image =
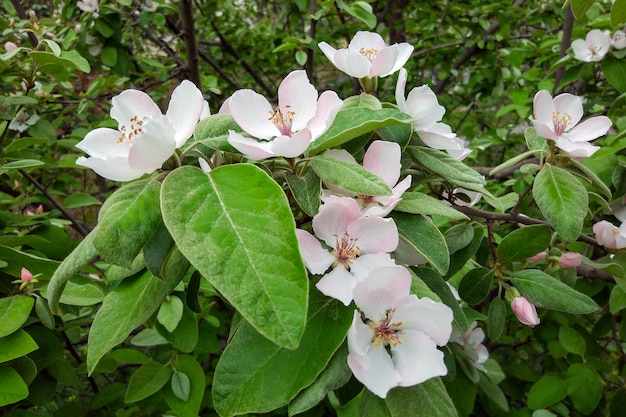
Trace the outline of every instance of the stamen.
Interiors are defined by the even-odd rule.
[[[345,268],[349,268],[349,266],[355,258],[360,255],[360,248],[356,244],[358,238],[351,238],[346,231],[343,236],[339,240],[339,236],[335,234],[335,242],[336,240],[335,249],[332,253],[337,259],[337,263],[342,264]]]
[[[142,127],[143,123],[143,120],[140,120],[136,115],[130,118],[130,129],[125,125],[120,126],[119,130],[123,133],[117,141],[117,143],[130,142],[134,141],[139,136],[143,133]]]
[[[552,118],[554,126],[554,131],[557,136],[561,136],[568,128],[572,121],[572,117],[567,113],[565,113],[561,116],[560,112],[553,112]]]
[[[279,107],[276,108],[276,111],[269,111],[270,117],[267,119],[270,121],[278,128],[283,135],[292,136],[294,132],[291,131],[293,119],[296,113],[291,110],[291,105],[285,105],[286,114],[282,113]]]
[[[379,53],[379,49],[368,48],[362,47],[359,51],[360,54],[368,59],[368,60],[373,61],[374,57],[375,59],[378,53]]]
[[[395,308],[386,310],[386,317],[379,320],[377,324],[372,323],[374,322],[367,323],[374,329],[375,333],[372,343],[376,346],[382,345],[395,347],[397,345],[407,341],[404,339],[400,339],[400,335],[406,333],[402,330],[398,330],[401,326],[406,324],[406,322],[398,322],[392,323],[389,317],[389,315],[393,313],[397,310]]]

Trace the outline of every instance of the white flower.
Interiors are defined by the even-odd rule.
[[[97,16],[99,9],[98,0],[82,0],[84,1],[79,1],[78,0],[77,5],[81,10],[85,12],[92,13],[96,16]]]
[[[17,131],[22,132],[26,131],[29,127],[35,124],[39,119],[39,117],[35,111],[31,115],[22,108],[16,115],[14,119],[10,123],[8,127],[9,129]]]
[[[386,45],[384,40],[379,34],[371,32],[359,31],[350,42],[347,49],[335,49],[325,42],[320,42],[318,45],[322,51],[326,56],[338,69],[355,78],[374,77],[385,77],[397,71],[407,62],[414,48],[408,43],[395,44],[390,46]]]
[[[128,181],[159,169],[175,150],[184,144],[191,135],[199,119],[203,105],[203,95],[191,81],[184,80],[173,92],[166,114],[164,116],[154,101],[144,92],[132,89],[126,90],[112,99],[111,117],[119,123],[118,130],[107,128],[98,128],[88,133],[76,147],[89,154],[89,158],[81,157],[76,161],[77,165],[89,167],[105,178],[117,181]]]
[[[483,330],[477,326],[477,322],[473,322],[464,334],[458,327],[453,327],[450,342],[456,343],[462,347],[464,351],[477,369],[486,372],[486,370],[483,364],[488,359],[489,355],[486,347],[482,343],[485,338],[485,334]]]
[[[355,377],[372,392],[380,397],[385,398],[389,390],[397,386],[413,386],[434,377],[446,375],[447,369],[444,363],[444,354],[436,347],[445,345],[449,340],[452,329],[451,324],[453,316],[451,309],[445,305],[426,298],[418,299],[415,295],[410,294],[411,276],[406,268],[398,266],[376,268],[362,281],[357,284],[354,290],[354,301],[362,312],[355,311],[352,325],[348,333],[348,364]]]
[[[626,34],[623,30],[618,30],[613,34],[612,41],[612,46],[616,49],[622,49],[626,48]]]
[[[609,50],[612,42],[610,34],[608,32],[604,32],[597,29],[593,29],[587,33],[585,40],[579,39],[573,41],[571,45],[575,58],[584,62],[596,62],[601,61]]]

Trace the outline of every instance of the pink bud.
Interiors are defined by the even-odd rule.
[[[33,274],[27,269],[23,267],[22,266],[21,273],[21,280],[24,282],[31,282],[33,279]]]
[[[36,14],[34,10],[29,10],[28,15],[29,13],[30,18],[35,19],[37,18]]]
[[[540,260],[544,259],[547,255],[547,253],[545,252],[541,252],[529,258],[527,258],[527,261],[531,263],[540,261]]]
[[[559,265],[564,269],[574,268],[580,265],[582,256],[578,253],[574,252],[566,252],[560,257],[559,261]]]
[[[511,303],[511,307],[520,322],[525,325],[533,327],[540,323],[535,306],[523,297],[519,296],[514,298]]]
[[[9,41],[4,44],[5,49],[7,52],[12,51],[18,48],[18,46],[14,43]]]
[[[36,213],[39,214],[43,213],[43,207],[40,203],[36,209]]]

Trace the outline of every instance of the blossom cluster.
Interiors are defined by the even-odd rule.
[[[620,50],[626,48],[626,33],[622,30],[617,30],[611,38],[610,32],[594,29],[588,32],[585,39],[577,39],[573,41],[571,45],[574,56],[577,60],[584,62],[599,62],[604,58],[611,48]]]

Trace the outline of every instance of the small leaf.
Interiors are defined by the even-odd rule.
[[[584,356],[586,349],[586,343],[584,338],[574,329],[568,326],[560,326],[558,336],[559,342],[565,350],[571,353],[579,355]]]
[[[32,297],[20,295],[8,296],[0,299],[0,338],[10,335],[19,329],[25,323],[29,316],[34,304],[34,298]]]
[[[596,0],[571,0],[571,4],[573,13],[576,19],[579,20],[584,16],[587,11],[593,4]]]
[[[316,215],[319,209],[321,192],[322,192],[320,179],[313,170],[309,170],[304,176],[299,176],[291,173],[287,173],[285,178],[293,196],[301,209],[308,215],[312,217]]]
[[[179,417],[196,417],[200,414],[200,410],[206,388],[205,373],[201,365],[191,355],[180,355],[171,363],[177,373],[181,373],[186,376],[189,382],[188,397],[184,401],[174,393],[172,385],[166,386],[162,391],[163,395],[168,406],[172,408],[177,413]]]
[[[506,322],[506,306],[504,302],[501,298],[495,297],[492,301],[489,308],[488,315],[487,328],[487,332],[489,339],[493,342],[497,341],[502,334],[504,330]]]
[[[22,159],[22,160],[10,162],[3,164],[0,168],[0,172],[4,170],[21,169],[37,167],[43,166],[46,164],[40,160],[26,159]]]
[[[563,400],[567,395],[567,386],[565,380],[555,375],[545,375],[533,384],[528,394],[528,407],[535,410],[538,409],[546,408]]]
[[[6,405],[15,403],[28,397],[29,393],[28,387],[20,375],[11,367],[4,365],[0,365],[0,408]]]
[[[343,3],[342,9],[352,16],[356,18],[362,22],[370,29],[374,29],[377,22],[376,15],[373,14],[372,10],[372,6],[364,1],[357,1],[351,4],[347,4]]]
[[[188,376],[184,372],[174,371],[171,380],[171,389],[175,396],[183,401],[187,402],[190,396],[191,386],[190,380]]]
[[[183,303],[181,299],[175,296],[170,296],[162,302],[157,315],[157,319],[165,328],[169,332],[173,332],[176,328],[182,317],[183,311]]]
[[[388,196],[392,194],[391,188],[379,177],[359,165],[330,157],[322,156],[317,156],[310,159],[310,166],[322,180],[346,190],[359,194],[378,196]]]
[[[416,192],[406,192],[402,195],[402,199],[400,202],[395,208],[395,210],[411,214],[420,214],[432,216],[435,215],[454,220],[468,220],[467,216],[441,201],[424,193]]]
[[[606,79],[608,83],[616,89],[620,93],[626,93],[626,65],[623,59],[619,59],[608,57],[602,61],[601,66],[602,72]]]
[[[393,214],[393,218],[396,223],[401,240],[408,244],[412,249],[416,251],[428,261],[439,273],[443,275],[448,271],[449,263],[449,253],[443,236],[437,227],[433,223],[423,216],[414,216],[407,214],[397,212]]]
[[[529,225],[513,231],[505,236],[500,243],[497,249],[497,255],[501,262],[506,262],[522,260],[533,256],[545,250],[549,246],[552,236],[552,231],[550,227],[546,225]]]
[[[20,329],[7,336],[0,338],[0,363],[9,361],[26,355],[38,349],[39,347],[29,334],[25,331]]]
[[[481,267],[470,270],[460,281],[458,290],[459,292],[459,296],[470,305],[478,304],[486,298],[490,290],[493,279],[493,271],[482,267]]]
[[[571,365],[568,370],[566,383],[567,385],[567,393],[575,408],[584,415],[590,415],[596,409],[603,397],[603,384],[601,379],[597,372],[591,368],[579,363]]]
[[[136,402],[148,397],[161,389],[166,384],[170,377],[171,373],[171,369],[167,366],[155,361],[149,361],[137,369],[131,376],[125,396],[125,402],[128,403]]]
[[[66,198],[63,205],[67,208],[78,208],[95,205],[101,205],[102,203],[97,199],[89,194],[83,193],[73,193]]]

